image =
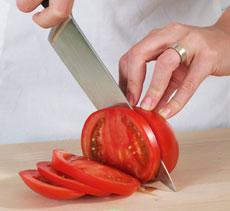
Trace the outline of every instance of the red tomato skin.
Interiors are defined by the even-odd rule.
[[[81,138],[81,145],[82,151],[84,156],[92,160],[94,160],[92,156],[92,155],[89,150],[87,150],[85,149],[89,149],[91,144],[91,141],[87,141],[92,139],[91,138],[93,133],[93,129],[89,130],[89,128],[85,126],[89,125],[88,126],[92,125],[93,128],[98,122],[98,120],[99,118],[100,119],[104,118],[104,116],[102,112],[96,111],[95,113],[98,113],[98,119],[96,119],[97,118],[90,118],[92,117],[94,113],[90,115],[86,121],[83,128]],[[101,150],[104,152],[106,147],[105,145],[104,148]],[[104,139],[104,133],[101,135],[103,136],[102,139]]]
[[[78,198],[84,195],[83,193],[77,192],[69,189],[54,185],[46,183],[46,182],[39,180],[42,179],[42,178],[38,171],[36,170],[26,170],[19,172],[19,174],[22,179],[27,186],[35,192],[46,197],[54,199],[61,200],[73,199]]]
[[[103,159],[105,164],[112,166],[138,178],[142,183],[151,179],[157,174],[160,164],[160,150],[157,142],[152,130],[146,120],[139,114],[128,108],[124,107],[112,107],[97,111],[89,116],[89,117],[86,121],[82,131],[82,137],[81,141],[83,154],[88,158],[100,162],[100,160],[95,160],[90,151],[91,137],[92,137],[93,129],[97,123],[101,118],[105,118],[104,134],[102,134],[104,141],[105,139],[102,153]],[[134,124],[145,140],[146,140],[145,145],[149,157],[148,158],[146,166],[142,166],[133,158],[130,162],[131,167],[127,171],[127,163],[131,158],[131,157],[118,160],[119,154],[123,155],[128,154],[126,149],[123,147],[130,147],[124,143],[132,139],[128,133],[127,135],[127,127],[124,126],[123,119],[126,119]]]
[[[89,160],[84,157],[78,157],[72,154],[67,153],[62,150],[54,150],[53,153],[52,164],[54,168],[64,173],[65,174],[70,176],[78,181],[102,190],[109,193],[113,193],[123,195],[129,195],[133,193],[140,186],[140,182],[136,179],[116,169],[111,168],[102,164]],[[125,178],[130,180],[130,183],[125,183],[107,180],[107,176],[112,173],[119,174]],[[105,169],[101,175],[97,175],[97,169]],[[73,156],[72,162],[66,160],[66,158]],[[82,163],[84,164],[82,168]],[[106,179],[105,177],[106,174]]]
[[[58,171],[51,167],[52,163],[47,161],[42,161],[44,162],[38,162],[37,164],[37,168],[39,172],[44,178],[53,182],[56,184],[69,189],[72,190],[86,194],[97,196],[102,196],[104,197],[110,195],[109,193],[105,192],[95,188],[79,182],[73,179],[67,178],[60,176],[60,172],[58,175]]]
[[[169,173],[172,172],[176,165],[178,160],[179,154],[179,147],[177,139],[173,130],[169,124],[165,119],[155,112],[151,111],[146,111],[140,108],[134,108],[134,110],[143,116],[149,124],[153,131],[156,137],[161,153],[161,158],[166,166]]]

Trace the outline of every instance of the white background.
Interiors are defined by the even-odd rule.
[[[85,120],[95,109],[51,47],[47,40],[49,30],[41,29],[32,22],[31,18],[32,14],[24,14],[17,10],[14,0],[0,0],[0,143],[10,143],[39,141],[74,138],[80,138],[81,130]],[[205,26],[213,24],[221,14],[221,3],[217,0],[196,0],[192,1],[178,0],[109,0],[78,0],[74,5],[73,13],[78,23],[113,76],[118,80],[118,63],[120,56],[148,33],[153,28],[162,27],[173,21],[194,25]],[[191,100],[179,114],[169,120],[172,126],[176,131],[205,129],[230,126],[230,77],[209,77],[202,84]],[[146,90],[152,74],[154,63],[150,63],[148,67],[147,79],[144,90]],[[36,11],[42,10],[40,6]]]

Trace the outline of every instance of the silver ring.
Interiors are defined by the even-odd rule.
[[[182,63],[186,60],[187,56],[187,54],[184,48],[178,44],[176,43],[172,45],[167,49],[173,49],[177,52],[181,59],[181,63]]]

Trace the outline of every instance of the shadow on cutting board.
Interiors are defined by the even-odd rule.
[[[21,209],[37,209],[57,207],[63,206],[67,204],[69,205],[71,204],[75,204],[75,205],[79,204],[98,203],[102,202],[118,200],[126,197],[122,196],[116,195],[112,195],[107,197],[105,197],[83,196],[83,197],[77,199],[67,200],[56,200],[47,198],[40,195],[34,192],[27,187],[20,178],[19,176],[17,177],[12,177],[8,179],[4,180],[0,180],[0,210],[2,210],[2,208]]]

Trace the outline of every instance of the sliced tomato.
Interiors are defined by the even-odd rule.
[[[82,183],[77,181],[70,177],[52,168],[52,163],[47,161],[45,161],[37,163],[37,168],[40,174],[46,179],[50,181],[54,182],[54,183],[66,188],[80,192],[81,192],[84,194],[88,194],[96,196],[107,196],[110,194],[108,193],[98,189]]]
[[[146,111],[139,108],[134,108],[136,112],[137,112],[143,116],[149,124],[156,137],[161,153],[161,158],[166,166],[168,171],[171,172],[175,167],[177,163],[179,154],[179,148],[177,139],[171,127],[165,119],[156,113],[152,111]]]
[[[84,195],[84,193],[75,191],[65,188],[58,186],[55,184],[51,182],[50,182],[41,176],[37,170],[25,170],[18,173],[26,185],[39,194],[40,194],[49,198],[51,198],[61,200],[71,199],[78,198]]]
[[[129,195],[133,193],[140,185],[139,181],[133,177],[126,174],[118,170],[90,160],[84,157],[79,157],[72,154],[67,153],[62,150],[54,150],[53,152],[52,165],[54,168],[75,179],[78,181],[91,186],[99,189],[106,192],[124,195]]]
[[[106,164],[119,169],[137,178],[142,182],[149,180],[157,174],[160,163],[160,150],[155,136],[146,120],[138,113],[128,108],[122,107],[113,107],[100,110],[89,116],[84,125],[81,138],[82,144],[82,148],[84,156],[92,160]]]

